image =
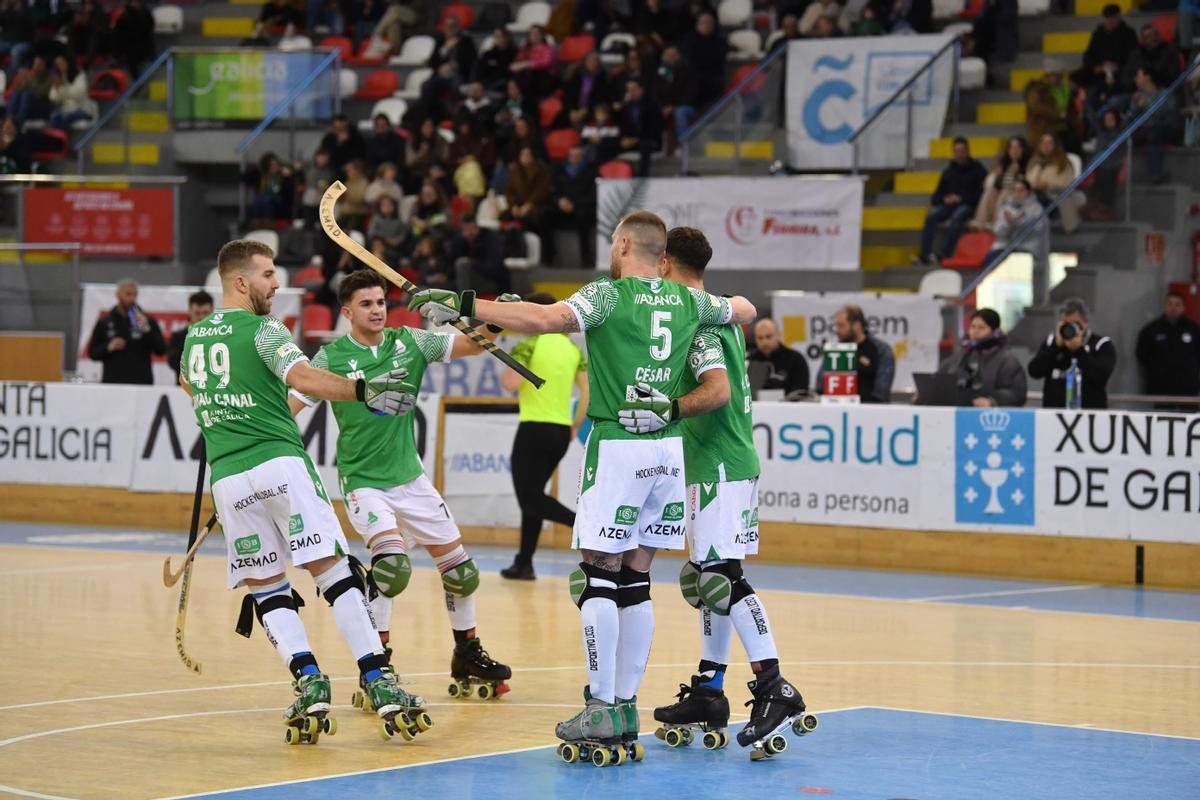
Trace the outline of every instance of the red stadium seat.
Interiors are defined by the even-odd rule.
[[[600,165],[598,172],[601,177],[609,179],[628,179],[634,177],[634,171],[633,167],[629,162],[615,158]]]
[[[303,306],[302,312],[302,320],[303,338],[307,341],[316,341],[321,339],[317,334],[328,332],[333,329],[333,312],[328,306],[316,303]]]
[[[559,63],[566,64],[576,63],[583,60],[585,56],[596,48],[595,40],[591,34],[578,34],[564,38],[558,50],[557,59]]]
[[[461,30],[468,30],[473,25],[475,17],[474,11],[472,7],[464,3],[452,3],[443,9],[439,19],[438,30],[444,30],[445,21],[449,16],[453,16],[457,17]]]
[[[386,320],[386,327],[404,327],[423,328],[423,319],[419,312],[409,311],[405,306],[398,306],[389,310]]]
[[[347,62],[352,60],[354,54],[353,49],[353,44],[349,38],[340,36],[329,36],[320,40],[319,45],[321,47],[336,49],[340,51],[340,57],[343,62]]]
[[[551,131],[546,135],[544,144],[550,159],[557,161],[565,160],[570,148],[580,142],[579,133],[572,129],[565,128]]]
[[[364,38],[359,48],[358,54],[353,58],[348,60],[352,63],[364,65],[377,64],[382,64],[387,56],[367,57],[366,53],[372,42],[372,37],[369,36]]]
[[[539,119],[540,125],[543,130],[549,130],[561,112],[563,104],[559,96],[556,94],[542,100],[539,104]]]
[[[941,266],[946,269],[977,269],[982,267],[984,260],[995,241],[995,234],[989,231],[968,232],[959,238],[954,255],[950,258],[943,260]]]
[[[114,100],[124,94],[129,84],[129,76],[124,70],[114,69],[108,69],[98,73],[92,81],[88,96],[96,100]]]
[[[455,194],[449,198],[450,219],[451,227],[457,228],[463,215],[474,210],[474,203],[471,198]]]
[[[31,157],[33,161],[49,161],[64,158],[68,155],[68,136],[66,132],[58,129],[50,128],[45,128],[35,133],[42,139],[38,143],[48,148],[32,152]]]
[[[736,69],[733,76],[725,90],[726,93],[730,92],[733,88],[750,74],[757,68],[758,64],[744,64]],[[761,91],[764,87],[766,83],[765,71],[760,73],[745,86],[741,90],[742,96],[747,96]]]
[[[363,84],[353,97],[360,100],[378,100],[393,96],[400,87],[399,78],[393,70],[382,69],[371,72],[366,78]]]
[[[321,267],[307,266],[295,272],[291,279],[291,286],[304,289],[303,302],[310,303],[315,300],[316,291],[326,282]]]
[[[1175,42],[1178,19],[1178,13],[1173,13],[1152,17],[1149,23],[1158,33],[1161,40],[1166,43],[1170,44]]]

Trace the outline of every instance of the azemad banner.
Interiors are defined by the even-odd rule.
[[[687,225],[704,231],[713,249],[710,269],[764,269],[859,270],[864,182],[861,178],[836,176],[743,178],[731,177],[687,178],[654,178],[631,180],[598,180],[597,268],[607,269],[610,249],[609,237],[622,217],[633,210],[649,210],[659,215],[669,228]]]
[[[771,293],[773,314],[785,344],[802,353],[808,361],[813,383],[821,366],[821,357],[825,343],[837,341],[833,328],[836,311],[849,303],[863,308],[868,333],[881,339],[892,347],[897,367],[892,390],[908,390],[914,387],[913,372],[935,372],[938,366],[938,344],[942,329],[941,305],[934,298],[915,295],[882,295],[877,293],[777,291]]]
[[[849,137],[949,40],[949,36],[933,35],[790,41],[787,56],[787,135],[790,166],[802,170],[847,169],[853,165]],[[953,53],[947,53],[912,86],[912,156],[927,156],[929,141],[940,136],[953,81]],[[907,104],[900,100],[887,109],[859,139],[859,166],[869,168],[902,168],[907,162],[905,151]]]
[[[326,57],[326,52],[283,52],[255,49],[184,52],[174,54],[171,61],[171,101],[172,115],[177,128],[222,127],[231,123],[256,124],[281,101]],[[294,103],[295,118],[304,121],[327,119],[332,115],[331,85],[323,78],[318,78]]]

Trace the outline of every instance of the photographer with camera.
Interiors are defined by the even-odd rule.
[[[949,357],[939,368],[939,372],[955,376],[961,405],[971,405],[976,407],[1023,406],[1026,400],[1027,384],[1024,369],[1007,348],[1007,338],[1001,329],[1001,321],[998,312],[989,308],[980,308],[972,314],[967,338],[959,352]]]
[[[1116,362],[1116,350],[1110,338],[1089,331],[1086,304],[1079,298],[1070,298],[1061,305],[1055,330],[1040,347],[1028,366],[1029,375],[1036,379],[1044,379],[1043,408],[1067,408],[1104,409],[1108,406],[1106,385],[1114,370]]]

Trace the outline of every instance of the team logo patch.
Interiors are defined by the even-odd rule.
[[[704,510],[718,495],[718,483],[701,483],[700,501],[699,506],[700,510]]]
[[[618,507],[613,524],[622,525],[632,525],[637,519],[641,508],[633,506],[623,505]]]
[[[289,519],[289,536],[296,536],[304,532],[304,522],[301,514],[293,514]]]
[[[258,535],[251,535],[249,536],[236,539],[234,543],[235,551],[239,556],[244,556],[254,554],[259,552],[261,548],[261,543]]]
[[[667,504],[664,509],[662,518],[664,522],[681,521],[684,517],[684,502],[676,502]]]
[[[741,512],[743,528],[750,528],[757,527],[759,520],[758,508],[746,509]]]
[[[367,518],[368,524],[374,524],[378,522],[378,516],[373,512],[368,512]]]
[[[351,370],[358,370],[358,363],[357,359],[349,359],[348,362]]]

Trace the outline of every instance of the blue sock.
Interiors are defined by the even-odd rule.
[[[701,678],[700,685],[710,688],[719,690],[723,690],[726,665],[716,663],[707,661],[701,661],[699,672]]]
[[[372,668],[363,672],[363,677],[366,682],[369,683],[379,678],[382,674],[382,670],[377,668]],[[372,655],[365,658],[376,658]],[[363,658],[360,663],[364,660]]]
[[[305,663],[297,667],[295,671],[297,677],[305,675],[315,674],[319,674],[320,671],[311,652],[306,652],[293,653],[293,660],[307,657],[307,660],[311,660],[311,663]]]

